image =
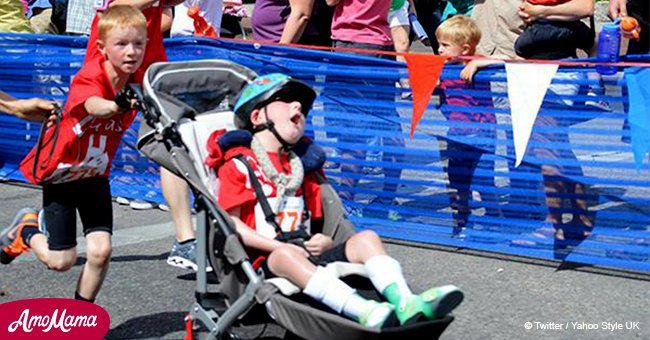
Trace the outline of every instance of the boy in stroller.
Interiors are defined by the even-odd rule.
[[[226,133],[215,132],[208,143],[211,156],[219,155],[208,161],[215,166],[220,182],[218,191],[219,204],[230,214],[245,246],[259,256],[256,261],[268,277],[276,276],[286,278],[302,289],[303,293],[367,327],[376,328],[391,326],[396,318],[401,325],[445,316],[462,302],[463,293],[453,285],[432,288],[419,295],[412,294],[403,275],[399,262],[387,255],[377,234],[368,230],[355,234],[344,243],[335,246],[331,238],[319,233],[309,235],[309,228],[323,222],[320,187],[316,176],[322,176],[320,169],[306,172],[300,160],[292,150],[297,144],[310,142],[303,138],[306,117],[317,94],[311,87],[286,75],[272,74],[258,77],[243,89],[235,104],[235,126],[240,129]],[[322,265],[335,261],[344,261],[364,264],[373,285],[389,301],[381,303],[363,298]]]

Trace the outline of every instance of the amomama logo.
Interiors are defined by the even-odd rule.
[[[14,301],[8,303],[0,304],[0,339],[19,339],[23,340],[34,339],[102,339],[108,331],[110,324],[110,317],[104,309],[94,304],[77,300],[57,298],[39,298]]]

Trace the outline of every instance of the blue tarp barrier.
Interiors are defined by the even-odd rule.
[[[449,105],[434,94],[413,138],[408,138],[412,107],[405,64],[363,56],[209,39],[182,38],[165,41],[170,60],[226,59],[246,65],[259,73],[284,72],[307,82],[318,90],[319,95],[309,116],[307,133],[329,152],[325,171],[358,228],[374,229],[384,237],[525,256],[645,271],[650,271],[650,174],[647,157],[641,157],[639,170],[635,163],[626,113],[631,105],[623,72],[611,77],[599,77],[593,67],[560,67],[542,106],[522,165],[515,169],[505,70],[500,65],[480,71],[475,78],[475,90],[448,91],[447,95],[466,95],[481,99],[475,106]],[[64,102],[71,78],[79,68],[85,52],[86,38],[40,35],[0,34],[0,89],[20,98],[39,96]],[[137,121],[126,135],[113,164],[111,182],[114,195],[163,203],[159,186],[158,167],[140,155],[134,147],[139,125]],[[0,177],[24,182],[16,166],[37,140],[40,125],[1,115],[0,120]],[[481,112],[495,115],[496,123],[449,119],[451,112]],[[440,79],[457,79],[462,66],[447,65]],[[648,62],[648,56],[637,56],[633,61]],[[457,131],[482,131],[465,135]]]

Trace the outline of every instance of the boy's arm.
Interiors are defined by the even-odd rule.
[[[122,108],[114,101],[105,99],[97,96],[94,96],[87,99],[84,103],[84,107],[88,113],[93,116],[104,118],[109,118],[116,114],[125,113],[129,108]]]
[[[290,244],[282,242],[262,236],[254,230],[249,227],[238,217],[240,208],[235,208],[228,211],[229,214],[235,223],[236,230],[241,237],[243,244],[247,247],[255,249],[266,253],[270,253],[279,248]],[[292,244],[304,253],[305,257],[309,257],[305,250]]]
[[[482,68],[486,67],[490,65],[503,64],[504,62],[503,60],[487,59],[474,59],[469,62],[466,65],[463,69],[460,74],[460,78],[468,82],[472,82],[473,77],[478,70]],[[491,58],[509,59],[508,57],[501,55],[495,55]]]

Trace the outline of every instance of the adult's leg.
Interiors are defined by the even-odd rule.
[[[168,204],[175,229],[177,241],[181,242],[195,238],[195,234],[192,225],[189,186],[185,181],[161,166],[160,170],[161,184],[164,197]]]

